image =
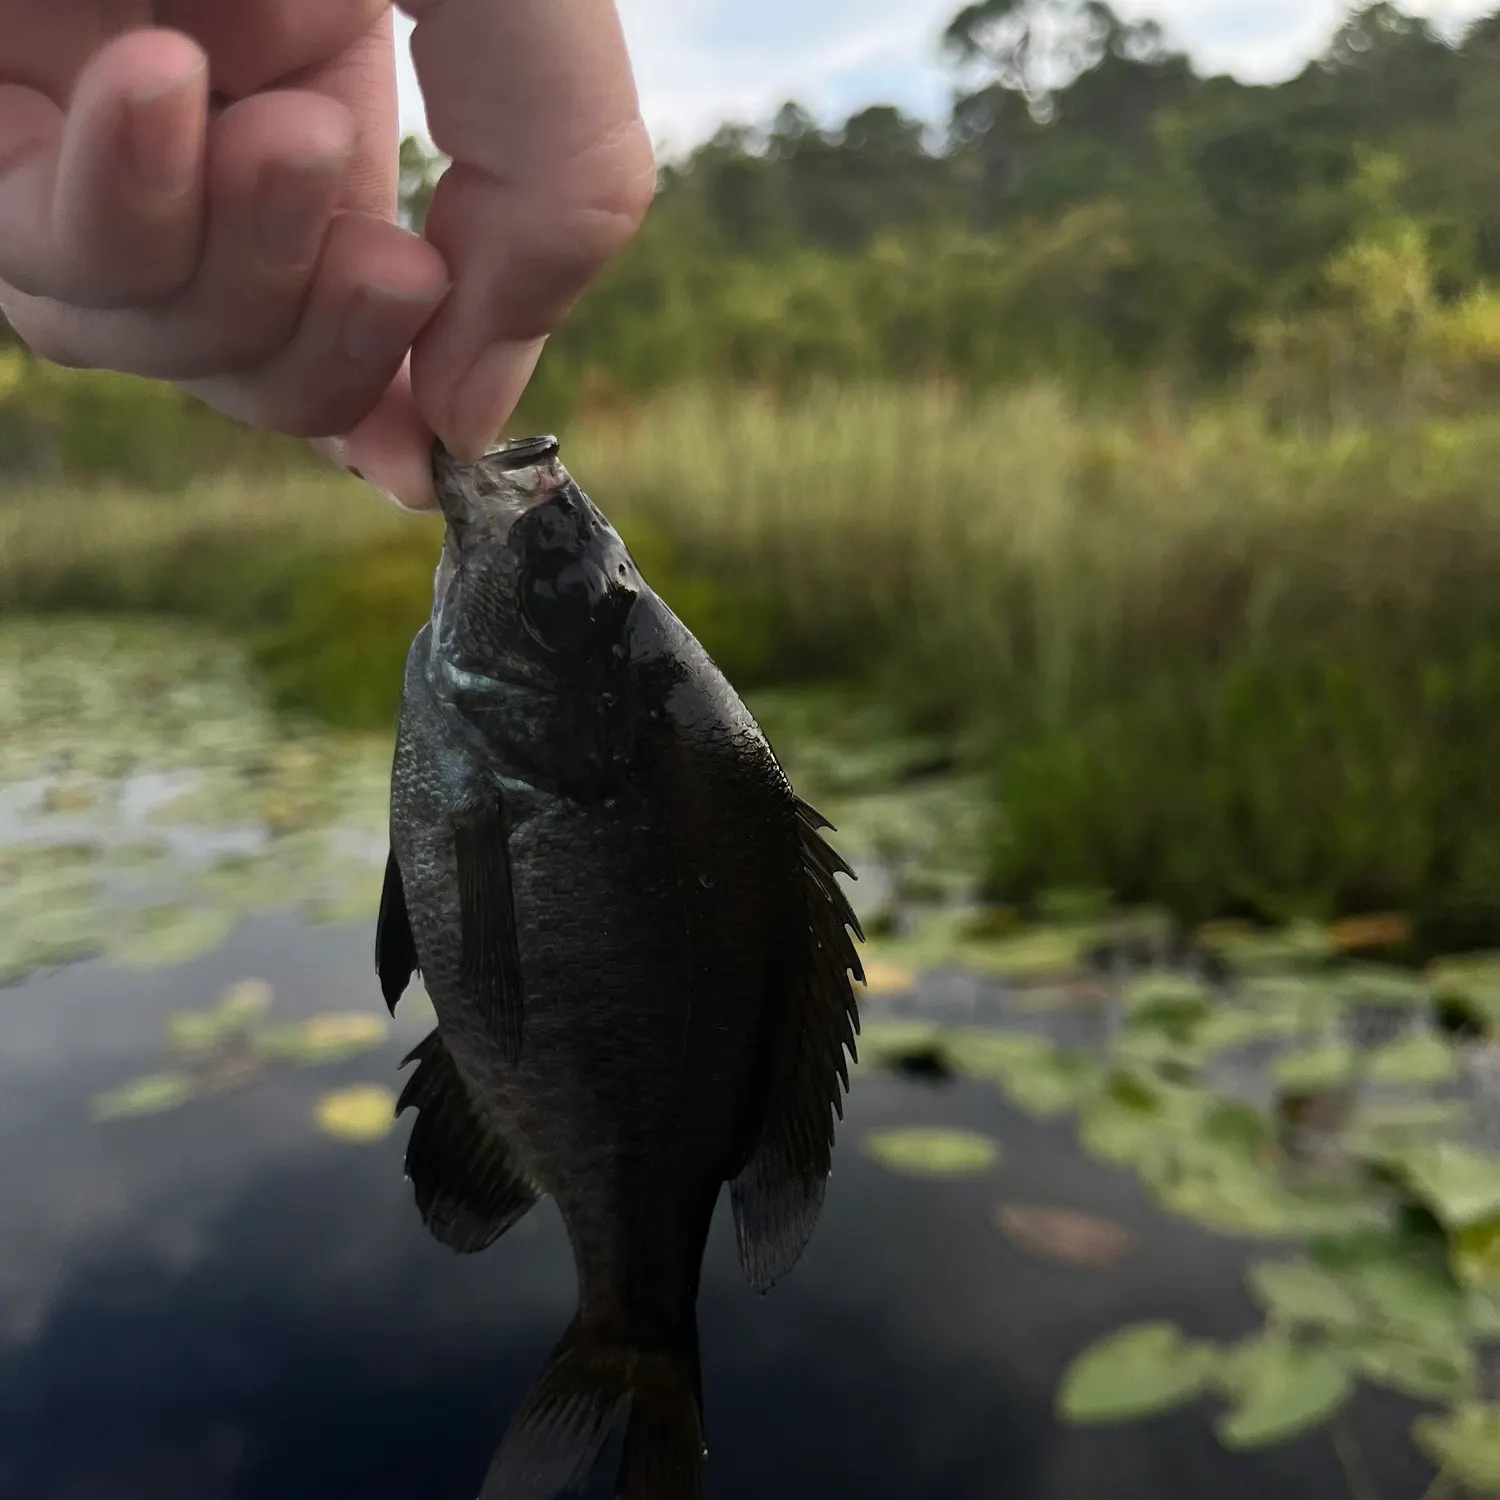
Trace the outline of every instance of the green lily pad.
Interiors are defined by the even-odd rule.
[[[1238,1347],[1221,1365],[1223,1385],[1231,1400],[1231,1409],[1214,1424],[1221,1443],[1230,1450],[1241,1451],[1278,1444],[1325,1423],[1340,1411],[1354,1393],[1354,1382],[1345,1363],[1328,1349],[1301,1347],[1276,1334],[1261,1334]]]
[[[1500,1157],[1447,1141],[1413,1147],[1398,1154],[1394,1163],[1410,1188],[1450,1230],[1461,1230],[1500,1216]]]
[[[1472,1395],[1478,1367],[1472,1349],[1465,1342],[1442,1348],[1403,1339],[1397,1335],[1364,1330],[1355,1335],[1337,1340],[1339,1351],[1361,1377],[1375,1385],[1418,1400],[1456,1402]]]
[[[326,1013],[291,1025],[266,1029],[256,1039],[257,1050],[262,1056],[290,1061],[305,1066],[327,1065],[347,1059],[384,1044],[389,1034],[389,1024],[379,1015],[365,1012]]]
[[[1215,1372],[1217,1352],[1212,1346],[1188,1340],[1176,1326],[1163,1321],[1127,1326],[1095,1344],[1072,1362],[1062,1381],[1057,1400],[1059,1415],[1066,1421],[1082,1424],[1123,1422],[1162,1414],[1191,1402],[1203,1392]]]
[[[1283,1090],[1298,1092],[1337,1088],[1351,1081],[1356,1074],[1357,1058],[1353,1049],[1342,1045],[1332,1045],[1286,1054],[1276,1060],[1272,1072],[1277,1085]]]
[[[1263,1262],[1250,1267],[1249,1278],[1254,1294],[1264,1309],[1284,1325],[1302,1325],[1317,1328],[1351,1328],[1361,1323],[1361,1309],[1335,1275],[1305,1262]]]
[[[90,1112],[95,1121],[111,1121],[166,1112],[177,1108],[194,1098],[195,1086],[191,1077],[175,1073],[163,1073],[140,1078],[117,1089],[95,1096],[90,1103]]]
[[[955,1068],[968,1076],[1003,1084],[1014,1073],[1048,1065],[1057,1048],[1044,1038],[1029,1034],[977,1029],[952,1029],[942,1033],[946,1053]]]
[[[1415,1085],[1432,1085],[1450,1081],[1458,1074],[1459,1066],[1453,1048],[1431,1034],[1417,1034],[1393,1042],[1373,1052],[1368,1061],[1366,1069],[1369,1077],[1385,1082]]]
[[[868,1020],[862,1022],[858,1043],[860,1064],[878,1067],[889,1066],[911,1056],[928,1054],[941,1048],[943,1035],[939,1027],[932,1023],[898,1020]]]
[[[1418,1445],[1458,1483],[1480,1494],[1500,1494],[1500,1407],[1474,1403],[1447,1413],[1420,1416],[1413,1424],[1413,1435]]]
[[[235,915],[224,910],[168,907],[155,909],[138,915],[133,931],[107,952],[111,960],[124,966],[146,968],[181,964],[217,950],[235,927]]]
[[[1010,1102],[1024,1112],[1040,1119],[1055,1118],[1078,1108],[1097,1091],[1101,1080],[1100,1072],[1090,1059],[1073,1054],[1055,1051],[1033,1068],[1012,1070],[1000,1081],[1003,1091]]]
[[[888,1169],[906,1175],[947,1178],[978,1174],[989,1170],[999,1161],[1000,1145],[990,1137],[969,1132],[928,1127],[912,1127],[869,1132],[864,1139],[867,1152]]]

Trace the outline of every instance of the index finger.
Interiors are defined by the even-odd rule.
[[[444,308],[423,333],[412,352],[412,386],[421,414],[457,457],[475,459],[498,434],[529,379],[542,344],[588,284],[637,230],[655,191],[655,165],[614,0],[408,0],[403,7],[418,20],[411,46],[435,143],[454,162],[436,189],[425,232],[450,267],[455,285]]]

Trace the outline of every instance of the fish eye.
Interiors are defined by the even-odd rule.
[[[590,560],[554,554],[541,557],[526,574],[521,591],[524,616],[533,635],[548,650],[563,652],[579,648],[591,635],[610,586],[602,569]]]

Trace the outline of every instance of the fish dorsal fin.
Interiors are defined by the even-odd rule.
[[[402,1063],[419,1062],[398,1100],[397,1115],[414,1106],[419,1112],[408,1142],[405,1164],[424,1223],[439,1242],[459,1253],[476,1253],[493,1243],[537,1202],[540,1195],[515,1162],[510,1147],[477,1110],[438,1030],[432,1031]]]
[[[461,981],[488,1025],[507,1062],[514,1067],[522,1054],[523,994],[506,823],[498,793],[466,808],[454,816],[453,829],[461,924]]]
[[[391,850],[388,857],[377,922],[375,945],[375,963],[384,998],[392,1014],[414,975],[419,972],[419,961],[406,904],[402,877],[395,853]]]
[[[847,1053],[854,1058],[859,1025],[857,1004],[850,980],[865,977],[850,933],[864,940],[859,924],[835,875],[853,871],[820,835],[830,824],[799,798],[795,812],[801,857],[802,899],[797,905],[799,929],[791,936],[796,949],[787,1043],[789,1054],[773,1092],[757,1147],[730,1187],[741,1263],[749,1282],[763,1292],[793,1267],[811,1235],[820,1211],[831,1161],[835,1115],[842,1118],[842,1097],[849,1084]]]

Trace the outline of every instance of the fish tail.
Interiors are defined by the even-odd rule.
[[[622,1415],[627,1413],[621,1460],[615,1483],[616,1500],[698,1500],[704,1452],[696,1329],[682,1349],[639,1346],[598,1335],[575,1318],[518,1412],[490,1468],[479,1500],[552,1500],[585,1484]]]
[[[689,1343],[674,1352],[642,1357],[632,1389],[631,1406],[616,1483],[616,1500],[698,1500],[705,1454],[701,1402],[701,1382],[695,1326]]]

